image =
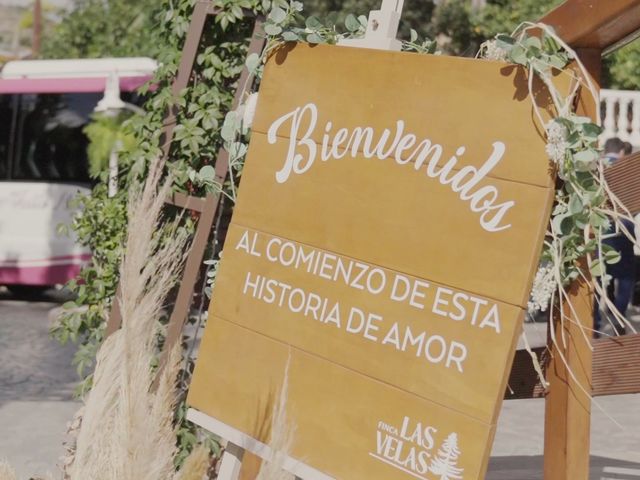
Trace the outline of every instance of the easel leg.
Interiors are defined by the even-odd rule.
[[[240,471],[244,454],[244,449],[231,443],[228,443],[226,448],[222,457],[220,469],[218,476],[218,480],[237,480],[239,476]]]

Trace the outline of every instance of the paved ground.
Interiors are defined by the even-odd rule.
[[[20,480],[28,479],[30,475],[55,472],[67,423],[72,417],[78,405],[71,398],[77,376],[70,364],[74,348],[60,346],[48,337],[48,312],[57,305],[52,302],[29,302],[12,300],[6,293],[0,292],[0,458],[6,458],[18,471]],[[640,480],[640,395],[599,398],[597,402],[607,415],[594,406],[592,429],[592,480]],[[487,480],[537,480],[542,478],[543,426],[544,406],[543,400],[517,400],[505,402],[499,425]],[[527,327],[529,342],[535,344],[544,339],[544,325],[529,325]],[[617,427],[607,414],[615,418],[623,427]]]
[[[30,475],[54,472],[58,459],[62,454],[62,442],[67,423],[72,417],[78,406],[73,400],[73,392],[77,377],[70,363],[74,350],[72,346],[62,347],[48,336],[49,327],[47,314],[57,304],[52,302],[31,302],[11,300],[7,292],[0,293],[0,459],[4,458],[17,469],[20,479],[28,479]]]

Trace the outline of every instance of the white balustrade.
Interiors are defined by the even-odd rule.
[[[612,137],[617,137],[624,141],[628,141],[634,146],[634,150],[640,149],[640,91],[613,90],[601,89],[602,123],[604,131],[600,138],[602,143]]]

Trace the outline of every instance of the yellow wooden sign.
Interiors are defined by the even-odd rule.
[[[540,126],[536,125],[524,70],[494,62],[336,47],[295,45],[279,51],[267,63],[237,207],[226,241],[209,317],[188,399],[193,408],[267,444],[271,409],[289,362],[287,414],[295,430],[290,456],[336,479],[378,479],[471,480],[484,478],[497,419],[555,191]]]

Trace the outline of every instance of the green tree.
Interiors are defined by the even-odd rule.
[[[155,20],[164,5],[156,0],[75,0],[73,8],[53,30],[44,38],[42,52],[43,58],[83,58],[141,56],[156,57],[162,45],[158,42],[159,23]]]
[[[604,59],[603,85],[607,88],[630,90],[640,90],[640,40],[637,40],[618,50]]]
[[[326,17],[332,12],[337,13],[337,22],[343,22],[345,18],[348,14],[361,15],[367,15],[372,10],[376,10],[380,8],[381,0],[305,0],[303,15],[308,16],[312,15],[320,17]],[[400,35],[404,38],[409,38],[409,30],[413,28],[423,35],[427,35],[429,27],[435,6],[432,0],[416,2],[405,2],[400,27]]]
[[[488,0],[487,5],[483,8],[477,10],[473,13],[472,22],[474,33],[484,40],[492,38],[499,33],[511,33],[521,22],[528,21],[534,22],[538,20],[564,0],[519,0],[516,2],[509,0]]]

